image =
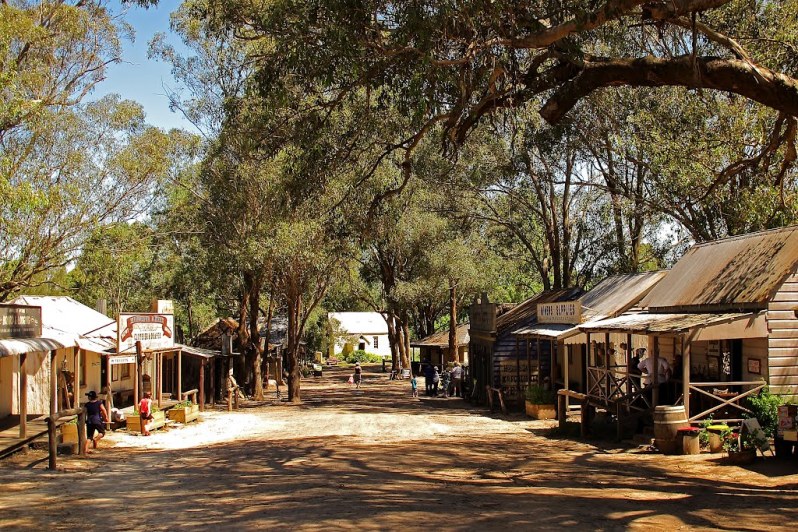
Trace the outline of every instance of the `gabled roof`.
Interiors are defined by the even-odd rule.
[[[448,347],[449,343],[449,330],[447,329],[432,334],[422,339],[410,343],[411,347]],[[468,330],[469,328],[469,323],[457,325],[456,332],[456,341],[458,346],[468,345],[470,339]]]
[[[328,314],[328,319],[334,319],[340,323],[340,330],[353,335],[362,334],[377,334],[379,335],[388,334],[388,327],[386,322],[381,313],[375,312],[332,312]]]
[[[650,311],[661,312],[676,308],[686,311],[724,311],[764,309],[788,276],[793,273],[798,265],[798,225],[784,228],[733,237],[693,246],[677,263],[673,268],[641,302],[641,306],[648,307]]]
[[[579,298],[582,308],[582,322],[589,322],[615,316],[628,310],[638,303],[665,275],[666,271],[657,271],[634,274],[620,274],[606,278],[590,291],[584,294]],[[578,325],[544,323],[542,324],[532,324],[515,331],[514,334],[529,336],[564,337],[578,333]]]
[[[35,306],[42,307],[42,339],[48,339],[53,346],[64,347],[78,346],[89,351],[103,353],[116,348],[117,326],[115,320],[67,296],[20,296],[13,300],[12,304]],[[46,347],[45,342],[40,345],[31,345],[27,351],[31,351],[39,347]]]
[[[496,320],[496,327],[497,335],[500,335],[508,330],[514,330],[518,327],[533,324],[537,322],[537,305],[540,303],[550,303],[564,301],[572,301],[578,298],[582,294],[582,290],[578,288],[567,288],[569,289],[553,290],[543,292],[526,300],[500,316]]]

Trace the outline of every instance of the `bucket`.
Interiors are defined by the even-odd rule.
[[[725,431],[729,429],[728,425],[722,424],[711,425],[707,428],[710,451],[712,453],[720,453],[723,449],[723,440],[720,435]]]
[[[695,455],[700,454],[699,429],[695,428],[682,428],[678,430],[678,438],[680,441],[680,445],[677,445],[677,449],[684,455]]]
[[[665,454],[674,454],[677,450],[677,443],[678,429],[684,427],[689,426],[685,416],[685,411],[683,406],[656,406],[654,413],[654,433],[657,447]]]

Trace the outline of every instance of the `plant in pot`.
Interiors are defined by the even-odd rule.
[[[729,429],[722,434],[723,442],[723,448],[726,453],[726,462],[730,464],[739,465],[751,464],[756,459],[756,451],[763,443],[762,437],[749,432],[744,432],[740,434]]]
[[[552,391],[539,385],[529,385],[525,392],[525,406],[526,414],[531,417],[538,420],[547,419],[555,419],[557,412],[556,404],[555,400],[556,396]]]
[[[170,420],[176,421],[185,424],[191,421],[199,419],[199,405],[192,403],[191,400],[186,400],[175,405],[170,409],[168,411],[168,416]]]

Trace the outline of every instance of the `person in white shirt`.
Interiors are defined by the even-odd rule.
[[[643,374],[643,385],[647,387],[652,384],[653,380],[654,362],[654,356],[650,356],[638,363],[638,368]],[[662,384],[668,382],[671,376],[671,368],[669,363],[665,357],[658,357],[658,370],[657,375],[658,379],[657,383]]]

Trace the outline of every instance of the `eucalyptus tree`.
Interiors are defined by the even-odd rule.
[[[140,106],[111,97],[90,104],[84,99],[104,77],[106,66],[120,59],[119,22],[111,16],[104,1],[55,1],[31,2],[19,0],[0,3],[0,62],[3,66],[0,78],[0,225],[0,300],[5,300],[21,290],[47,279],[47,271],[61,269],[75,258],[86,238],[102,223],[134,218],[144,211],[153,184],[169,163],[159,151],[164,133],[145,127]]]
[[[418,119],[418,132],[423,133],[433,123],[442,123],[449,138],[459,145],[482,118],[501,109],[511,111],[540,98],[540,114],[550,123],[558,122],[580,101],[599,89],[617,86],[642,87],[676,86],[734,93],[795,118],[798,113],[798,86],[794,48],[796,0],[743,2],[735,0],[623,0],[556,2],[518,2],[513,0],[446,2],[437,0],[398,2],[375,0],[350,0],[341,2],[212,0],[197,15],[211,19],[217,28],[244,28],[249,38],[261,38],[269,42],[269,50],[256,61],[263,94],[275,91],[287,78],[320,85],[324,101],[335,102],[357,87],[382,88]],[[655,55],[642,48],[631,54],[625,43],[636,33],[653,42],[676,35],[683,44],[674,54],[662,46]]]

